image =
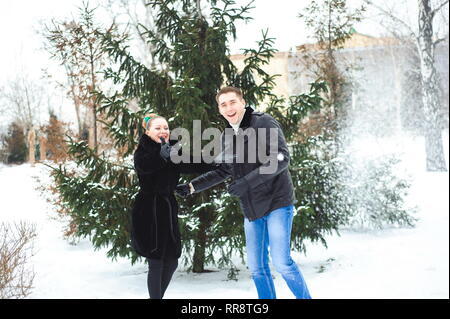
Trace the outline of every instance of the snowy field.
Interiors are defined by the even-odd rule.
[[[403,157],[402,167],[411,178],[412,185],[408,199],[408,205],[417,206],[418,211],[415,217],[420,219],[415,228],[392,228],[375,231],[343,230],[340,235],[327,236],[328,250],[320,245],[307,244],[307,255],[294,253],[293,257],[300,266],[313,298],[449,298],[449,173],[425,173],[423,139],[400,138],[377,143],[355,148],[364,151],[395,151]],[[35,176],[43,180],[48,179],[47,169],[41,164],[32,165],[6,166],[0,164],[0,222],[25,220],[36,224],[37,234],[34,244],[35,256],[30,260],[35,272],[34,287],[30,298],[148,298],[146,283],[147,269],[144,263],[131,266],[125,258],[114,262],[106,258],[106,250],[95,251],[88,240],[82,240],[76,245],[71,245],[62,238],[63,223],[54,218],[56,214],[36,189],[38,185]],[[164,297],[170,299],[196,299],[257,298],[256,290],[245,265],[239,264],[239,281],[227,281],[227,271],[223,270],[202,274],[187,273],[181,266],[177,271]],[[278,298],[294,298],[280,275],[273,271]],[[444,133],[444,142],[448,166],[448,133]]]

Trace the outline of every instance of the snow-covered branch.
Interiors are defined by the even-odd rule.
[[[446,40],[448,38],[444,37],[443,38],[439,38],[433,42],[434,49],[435,48],[436,48],[437,45],[442,42]]]
[[[443,7],[447,4],[448,4],[449,0],[446,0],[444,1],[440,4],[433,10],[432,9],[431,15],[434,17],[437,12]]]

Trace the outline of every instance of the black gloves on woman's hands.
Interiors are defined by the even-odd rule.
[[[190,184],[180,184],[176,186],[175,190],[175,194],[183,198],[185,198],[191,194],[191,189],[189,185]]]
[[[164,138],[160,138],[161,142],[161,146],[160,155],[166,162],[170,160],[170,156],[171,148],[170,144],[165,142]]]

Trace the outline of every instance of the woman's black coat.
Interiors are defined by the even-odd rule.
[[[144,134],[140,139],[138,147],[134,154],[134,164],[139,180],[140,190],[136,197],[131,216],[131,244],[134,250],[140,255],[149,258],[159,259],[165,256],[176,258],[181,256],[181,243],[178,222],[178,205],[174,195],[174,190],[179,181],[180,173],[203,173],[215,168],[215,165],[186,163],[175,164],[169,161],[165,161],[160,155],[161,144],[154,141],[148,136]]]

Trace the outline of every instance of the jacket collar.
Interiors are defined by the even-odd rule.
[[[249,127],[250,126],[251,116],[254,111],[254,109],[248,106],[248,107],[245,108],[245,112],[240,124],[239,128],[244,129]],[[227,128],[232,128],[229,122],[227,122]]]
[[[159,143],[157,143],[151,139],[148,135],[144,134],[143,133],[140,139],[139,144],[143,146],[147,149],[151,149],[155,148],[159,146]]]
[[[142,145],[148,148],[148,147],[153,148],[160,148],[161,146],[161,144],[156,142],[147,135],[146,134],[142,134],[142,135],[139,142]],[[179,141],[175,140],[171,140],[170,138],[169,143],[171,145],[173,145],[177,143]]]

